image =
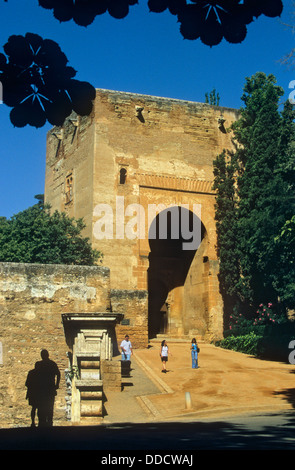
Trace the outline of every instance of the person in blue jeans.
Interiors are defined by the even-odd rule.
[[[122,360],[125,361],[130,361],[131,359],[131,355],[133,354],[132,350],[132,346],[128,335],[125,335],[125,339],[122,341],[120,345],[122,353]]]
[[[121,370],[122,376],[126,377],[130,377],[131,365],[131,356],[133,353],[132,349],[132,345],[129,339],[129,335],[125,335],[125,339],[121,342],[120,346],[121,350],[121,365],[122,369]]]
[[[192,364],[192,368],[194,369],[198,368],[198,353],[199,349],[197,345],[196,339],[194,337],[192,340],[191,346]]]

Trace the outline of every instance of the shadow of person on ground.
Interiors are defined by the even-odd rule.
[[[278,391],[275,391],[274,394],[275,396],[279,396],[286,400],[290,405],[291,403],[292,408],[295,409],[295,388],[289,388],[291,389],[286,389]]]
[[[39,427],[48,427],[53,425],[53,417],[55,397],[57,393],[56,391],[59,387],[60,379],[60,372],[56,363],[49,358],[49,354],[47,350],[43,349],[41,352],[42,361],[37,361],[34,369],[30,370],[27,376],[25,385],[27,388],[27,393],[26,397],[30,406],[32,406],[31,415],[31,428],[36,426],[35,420],[37,411],[38,419],[38,423]]]

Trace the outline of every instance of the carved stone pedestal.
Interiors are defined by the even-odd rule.
[[[103,399],[103,377],[101,365],[103,361],[111,361],[113,356],[113,350],[116,343],[115,338],[115,324],[122,318],[122,314],[100,313],[94,313],[88,314],[67,314],[63,315],[63,321],[67,340],[72,350],[71,361],[70,367],[75,371],[72,381],[71,420],[73,424],[99,423],[102,419],[104,414]]]

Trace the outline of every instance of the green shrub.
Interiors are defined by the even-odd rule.
[[[259,352],[259,346],[260,342],[263,337],[254,333],[255,332],[249,332],[251,333],[241,336],[229,336],[220,341],[216,343],[216,345],[226,349],[230,349],[236,351],[252,355],[257,356]]]
[[[289,347],[290,342],[295,339],[294,323],[284,324],[268,327],[264,330],[264,334],[256,334],[258,333],[253,331],[242,335],[233,335],[225,337],[224,339],[217,342],[216,345],[225,349],[229,349],[247,354],[252,355],[261,359],[278,361],[289,362],[289,355],[291,351]]]
[[[244,336],[253,333],[259,336],[263,336],[267,331],[269,327],[266,325],[256,325],[258,326],[250,325],[252,326],[238,327],[233,327],[232,329],[226,330],[224,332],[224,338],[231,336]]]

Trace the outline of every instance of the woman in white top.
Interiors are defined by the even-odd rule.
[[[166,363],[168,360],[168,352],[169,354],[168,346],[166,340],[163,340],[161,344],[160,355],[162,363],[162,372],[166,373]]]

